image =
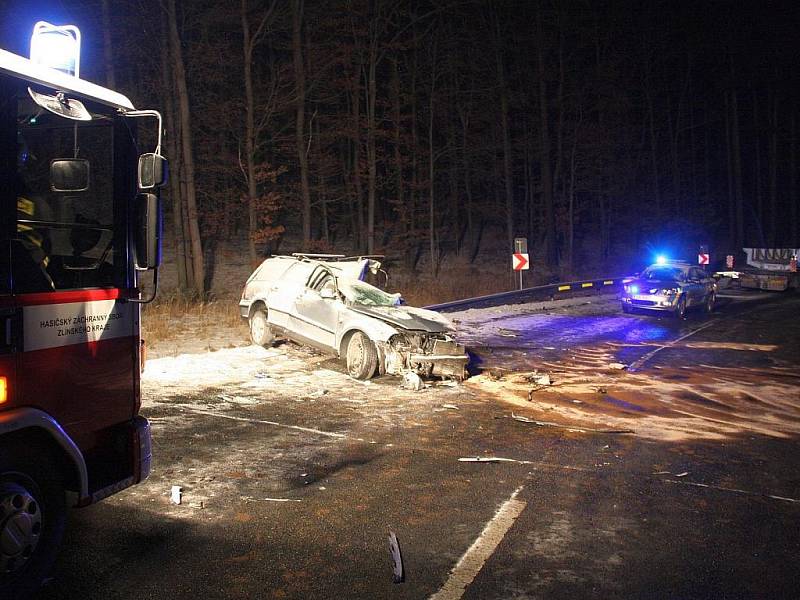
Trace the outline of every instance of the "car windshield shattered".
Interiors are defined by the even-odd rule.
[[[357,304],[367,306],[397,306],[401,304],[401,296],[399,293],[393,294],[389,294],[369,284],[359,280],[344,278],[339,278],[337,281],[339,289],[348,301]]]

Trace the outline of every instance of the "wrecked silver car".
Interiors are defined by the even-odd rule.
[[[404,305],[400,294],[389,294],[365,281],[366,277],[380,273],[380,262],[371,257],[349,257],[326,255],[293,255],[269,257],[254,271],[245,284],[239,305],[242,318],[248,321],[253,344],[271,346],[276,336],[282,336],[335,355],[343,360],[350,376],[364,380],[383,373],[402,375],[411,372],[423,377],[435,376],[460,380],[465,378],[468,359],[464,347],[454,342],[448,334],[450,321],[436,312]]]

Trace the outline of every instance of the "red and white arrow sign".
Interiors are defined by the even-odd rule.
[[[702,253],[698,254],[698,264],[701,265],[708,265],[709,263],[709,254],[707,253]]]
[[[514,253],[512,256],[512,267],[514,271],[529,270],[529,255],[526,253]]]

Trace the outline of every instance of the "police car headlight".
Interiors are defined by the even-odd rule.
[[[674,288],[666,288],[661,290],[661,295],[670,297],[676,295],[680,291]]]

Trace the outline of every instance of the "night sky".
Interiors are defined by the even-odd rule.
[[[164,111],[169,129],[167,151],[174,176],[192,173],[203,245],[233,235],[249,238],[253,257],[280,249],[379,251],[400,259],[412,270],[457,254],[471,263],[507,253],[514,236],[528,237],[532,252],[555,276],[634,262],[642,253],[662,248],[687,256],[706,243],[717,259],[744,246],[800,246],[797,190],[798,3],[749,4],[721,2],[381,2],[374,0],[276,3],[249,1],[244,16],[239,3],[174,2],[176,43],[170,44],[170,2],[108,2],[114,32],[111,47],[104,49],[101,1],[4,3],[0,24],[1,47],[26,54],[30,28],[37,19],[78,24],[84,36],[82,74],[97,83],[106,82],[105,51],[110,56],[116,88],[142,106]],[[250,78],[252,126],[249,130],[243,15],[253,37]],[[177,186],[164,191],[169,205],[190,212],[191,193]],[[190,244],[191,228],[175,219],[175,238]],[[188,105],[180,105],[183,84]],[[190,123],[187,137],[179,123]]]

